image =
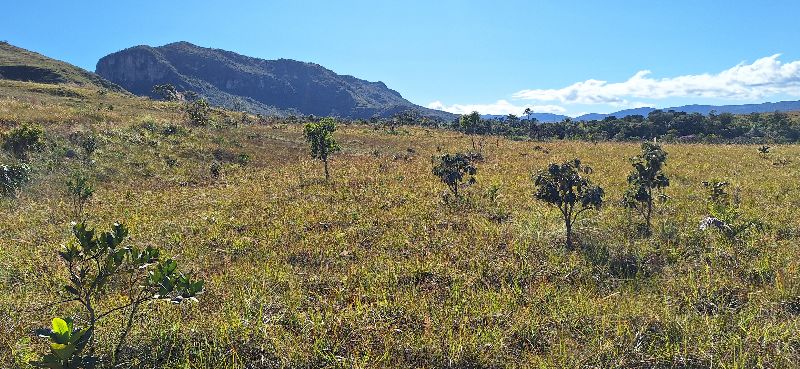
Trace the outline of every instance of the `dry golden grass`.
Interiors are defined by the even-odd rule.
[[[336,135],[344,150],[332,160],[333,183],[324,184],[320,164],[310,160],[300,126],[285,125],[194,128],[184,124],[177,106],[74,88],[85,98],[65,98],[34,91],[49,86],[3,82],[0,91],[0,122],[7,126],[30,121],[46,127],[49,148],[34,159],[34,181],[16,198],[0,202],[0,319],[1,366],[22,367],[44,347],[31,333],[54,317],[76,312],[74,305],[46,306],[59,298],[64,275],[55,251],[69,238],[69,210],[64,192],[67,177],[82,166],[78,160],[65,158],[64,151],[76,148],[69,135],[93,130],[101,140],[92,170],[98,190],[90,206],[92,224],[104,229],[117,219],[129,225],[132,244],[158,246],[208,282],[198,304],[179,305],[151,304],[129,340],[130,367],[218,368],[271,367],[461,367],[581,367],[790,368],[800,361],[800,283],[798,279],[800,222],[796,216],[800,199],[800,146],[773,146],[770,158],[760,158],[755,146],[667,145],[670,200],[656,213],[652,238],[637,237],[629,213],[617,204],[625,188],[629,157],[639,150],[636,143],[524,142],[488,139],[476,179],[463,204],[443,203],[444,186],[431,173],[431,156],[468,149],[469,138],[450,131],[403,127],[396,135],[369,126],[342,125]],[[578,157],[595,169],[591,178],[606,189],[606,207],[578,224],[579,251],[565,251],[558,212],[533,199],[531,175],[549,163]],[[768,228],[736,244],[697,228],[706,211],[703,180],[729,180],[740,196],[744,213],[765,223]],[[222,178],[212,179],[208,171],[215,155],[223,158],[244,153],[251,158],[246,166],[224,160]],[[102,350],[110,350],[117,321],[108,321],[98,332]],[[175,135],[161,133],[171,123],[180,127]],[[485,194],[494,186],[500,190],[496,202]]]

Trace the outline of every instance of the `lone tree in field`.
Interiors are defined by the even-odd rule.
[[[310,144],[311,148],[311,156],[315,159],[321,160],[324,164],[324,168],[326,181],[329,180],[328,158],[334,153],[340,150],[340,146],[336,142],[332,134],[336,129],[336,121],[332,118],[324,118],[317,122],[310,122],[305,125],[304,130],[304,135],[306,139]]]
[[[604,192],[602,188],[594,184],[583,175],[591,173],[591,168],[587,166],[582,166],[579,158],[560,164],[551,163],[546,170],[539,171],[534,177],[536,189],[534,197],[559,208],[565,224],[566,232],[566,245],[568,249],[573,249],[573,240],[572,233],[573,225],[581,214],[588,210],[597,210],[601,208]]]
[[[461,153],[455,154],[446,154],[440,157],[437,164],[433,168],[431,173],[440,178],[442,182],[446,184],[455,197],[460,197],[458,190],[465,182],[465,175],[470,177],[466,182],[469,185],[476,183],[474,176],[477,171],[476,167],[472,164],[472,158],[468,155]]]
[[[630,159],[634,170],[628,175],[628,180],[629,188],[626,192],[623,198],[623,202],[627,208],[635,209],[641,214],[645,221],[645,234],[649,236],[651,233],[651,219],[653,210],[654,194],[669,186],[669,178],[662,172],[667,158],[667,153],[657,143],[649,142],[644,142],[641,147],[642,153]]]
[[[533,139],[535,135],[535,127],[537,127],[538,120],[536,119],[531,116],[535,113],[530,108],[526,108],[524,112],[527,118],[528,136],[531,139]]]
[[[459,118],[459,126],[463,129],[465,133],[469,135],[471,139],[473,150],[476,150],[475,136],[478,132],[481,122],[481,116],[477,111],[473,111],[473,112],[469,114],[463,115]]]

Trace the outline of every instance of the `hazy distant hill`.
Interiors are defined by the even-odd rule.
[[[56,84],[73,84],[81,86],[94,86],[122,92],[120,87],[93,73],[62,61],[56,60],[42,55],[4,42],[0,42],[0,79],[43,83]]]
[[[723,105],[719,106],[709,105],[688,105],[659,109],[666,111],[672,110],[681,112],[692,113],[698,113],[707,115],[713,111],[717,114],[725,113],[740,114],[800,111],[800,101],[783,101],[774,103],[770,102],[758,104],[730,105]],[[563,115],[544,113],[533,113],[530,118],[535,118],[542,123],[547,123],[560,122],[565,119],[569,118],[575,121],[582,121],[601,120],[611,116],[621,118],[633,115],[641,115],[646,117],[648,114],[657,109],[650,107],[641,107],[639,108],[627,109],[607,114],[592,113],[586,114],[573,118]],[[481,115],[485,119],[504,119],[506,115]],[[518,118],[523,120],[527,119],[527,116],[523,115]]]
[[[450,113],[424,108],[410,102],[381,82],[370,82],[347,75],[340,75],[317,64],[284,59],[266,60],[245,56],[229,51],[200,47],[187,42],[178,42],[159,47],[136,46],[103,57],[97,64],[96,70],[98,74],[122,86],[135,94],[153,96],[152,89],[154,85],[168,83],[175,85],[180,90],[194,91],[208,98],[211,104],[269,114],[311,114],[319,116],[337,116],[351,118],[387,117],[407,110],[415,110],[423,115],[451,119],[456,117]]]
[[[800,111],[800,101],[783,101],[774,103],[770,102],[757,104],[727,105],[716,106],[712,105],[688,105],[659,109],[666,111],[672,110],[681,112],[692,113],[698,113],[707,115],[713,111],[717,114],[724,113],[740,114],[759,113],[785,112],[792,111]],[[652,111],[657,109],[647,107],[628,109],[608,114],[586,114],[575,118],[574,120],[582,121],[595,120],[601,120],[609,116],[613,116],[620,118],[632,115],[641,115],[646,116]]]

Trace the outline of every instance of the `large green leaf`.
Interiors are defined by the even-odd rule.
[[[70,359],[76,350],[76,346],[73,344],[69,344],[51,343],[50,346],[53,353],[60,359],[65,361]]]
[[[54,318],[52,321],[52,332],[51,339],[56,343],[60,344],[64,344],[68,343],[71,335],[72,327],[72,320],[69,318],[64,319],[60,318]]]

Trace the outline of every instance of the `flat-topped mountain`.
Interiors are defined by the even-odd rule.
[[[347,75],[340,75],[317,64],[285,59],[267,60],[250,57],[223,50],[200,47],[187,42],[178,42],[158,47],[136,46],[103,57],[97,64],[96,73],[138,95],[153,96],[153,85],[172,83],[179,91],[193,91],[207,98],[212,104],[266,114],[311,114],[319,116],[338,116],[348,118],[388,117],[400,112],[414,110],[422,115],[452,119],[452,114],[415,105],[381,82],[370,82]]]
[[[120,87],[95,74],[68,63],[54,59],[10,44],[6,42],[0,42],[0,79],[51,84],[72,84],[86,87],[93,86],[118,91],[123,91]]]

